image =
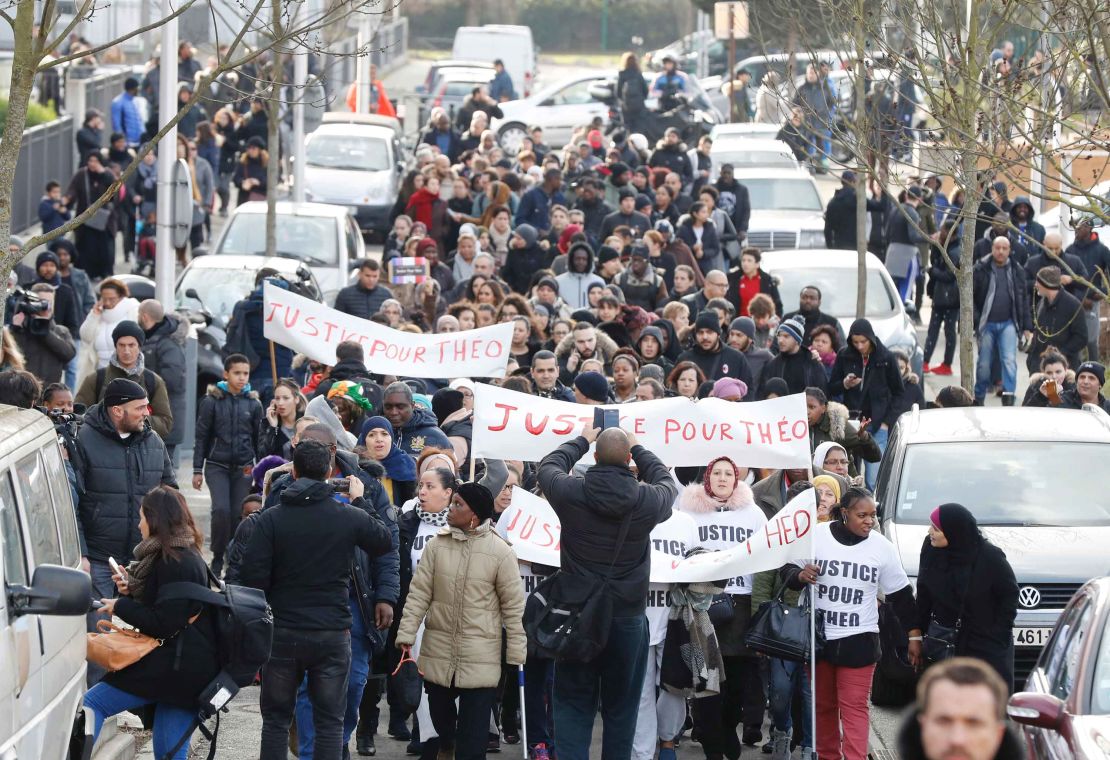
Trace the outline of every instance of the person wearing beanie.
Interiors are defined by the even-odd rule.
[[[446,517],[447,522],[426,545],[412,577],[396,637],[396,646],[409,656],[420,627],[424,623],[418,665],[423,674],[428,706],[438,737],[430,740],[439,756],[484,757],[488,740],[487,721],[477,719],[492,714],[503,665],[523,666],[527,653],[527,642],[522,623],[525,599],[516,556],[508,543],[493,528],[494,496],[486,486],[472,482],[458,484]]]
[[[809,351],[802,348],[804,321],[799,317],[781,322],[775,335],[779,353],[764,366],[760,381],[762,386],[774,378],[781,378],[785,383],[789,394],[801,393],[808,387],[815,387],[824,390],[826,386],[826,375],[824,367]]]
[[[45,250],[36,255],[35,278],[32,284],[43,283],[51,285],[54,289],[53,317],[55,322],[67,329],[74,340],[78,340],[81,321],[79,300],[73,288],[62,280],[60,273],[60,263],[57,254],[50,250]]]
[[[75,396],[74,402],[88,406],[104,399],[109,386],[116,378],[127,378],[136,382],[144,388],[151,405],[150,427],[164,440],[174,428],[174,417],[165,382],[160,376],[145,367],[145,359],[142,348],[147,336],[138,323],[130,320],[122,320],[112,329],[111,336],[115,349],[110,358],[108,366],[85,376],[81,383]]]
[[[1096,405],[1110,414],[1110,401],[1101,393],[1106,381],[1106,369],[1100,362],[1088,361],[1080,364],[1076,371],[1076,381],[1074,387],[1064,390],[1059,395],[1060,400],[1059,407],[1064,408],[1080,409],[1086,404]]]
[[[509,242],[509,250],[505,263],[501,269],[501,277],[513,291],[527,297],[532,277],[538,271],[546,268],[550,263],[550,255],[538,245],[539,234],[532,225],[526,223],[518,226],[514,229]]]
[[[598,372],[588,371],[579,374],[574,378],[573,386],[576,403],[587,405],[601,405],[612,402],[610,395],[609,386],[605,376]]]
[[[1038,372],[1041,357],[1050,350],[1060,353],[1068,360],[1069,366],[1076,367],[1080,362],[1080,356],[1089,341],[1087,322],[1082,316],[1082,304],[1074,295],[1062,288],[1061,271],[1057,266],[1045,266],[1037,271],[1033,285],[1035,296],[1033,304],[1035,313],[1032,336],[1027,355],[1027,367],[1030,373]]]
[[[272,158],[266,149],[266,144],[261,136],[255,135],[248,139],[233,174],[232,182],[238,189],[238,205],[251,200],[263,200],[268,193],[267,176],[267,165]],[[252,108],[251,122],[255,121],[256,113]]]
[[[729,326],[727,341],[728,345],[743,354],[749,365],[753,376],[757,381],[761,377],[763,368],[774,357],[770,350],[757,347],[755,342],[756,332],[755,321],[750,317],[744,316],[733,319]]]
[[[628,185],[618,190],[618,206],[617,210],[605,216],[602,222],[599,234],[599,241],[605,241],[618,226],[628,226],[632,231],[634,237],[641,238],[645,232],[651,229],[651,222],[648,217],[636,210],[636,190]]]
[[[623,271],[623,265],[620,251],[608,245],[602,245],[598,250],[598,274],[607,286],[614,281],[617,276]]]
[[[714,381],[726,377],[741,380],[747,388],[755,388],[755,382],[751,369],[744,355],[727,345],[722,339],[720,333],[720,322],[717,312],[710,310],[704,310],[697,315],[693,328],[694,344],[676,358],[676,365],[684,361],[691,361],[699,367],[709,381]]]
[[[734,402],[742,401],[746,397],[748,390],[748,386],[741,380],[726,377],[719,379],[713,383],[713,388],[711,393],[711,397]]]

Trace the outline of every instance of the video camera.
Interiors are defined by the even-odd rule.
[[[11,293],[10,308],[16,313],[22,313],[31,318],[37,318],[50,311],[51,307],[50,302],[18,286]]]
[[[71,458],[75,450],[77,437],[84,420],[85,406],[81,404],[75,404],[73,412],[65,412],[60,409],[47,410],[41,407],[37,407],[38,411],[42,412],[49,418],[55,429],[59,444],[65,449]]]

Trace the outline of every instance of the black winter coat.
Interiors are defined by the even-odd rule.
[[[854,321],[849,330],[849,342],[838,354],[828,381],[829,397],[841,401],[852,411],[860,411],[862,416],[873,420],[872,429],[878,429],[883,423],[892,427],[897,418],[898,408],[903,391],[903,384],[897,360],[875,335],[870,323],[864,319]],[[853,334],[866,336],[872,344],[872,350],[865,364],[862,354],[851,343],[850,338]],[[850,390],[845,388],[844,380],[851,373],[864,381]]]
[[[57,324],[52,320],[35,320],[28,319],[23,326],[10,325],[9,329],[25,358],[26,370],[30,372],[44,384],[56,382],[62,382],[66,365],[76,354],[76,345],[72,336],[64,326]]]
[[[1030,373],[1039,372],[1041,355],[1049,348],[1053,348],[1065,356],[1070,367],[1077,368],[1080,363],[1080,354],[1087,345],[1088,333],[1086,321],[1081,302],[1074,296],[1065,290],[1060,290],[1052,303],[1046,298],[1035,298],[1036,315],[1033,320],[1033,334],[1027,357],[1027,367]]]
[[[257,393],[232,395],[215,386],[210,386],[198,409],[193,460],[193,473],[202,473],[205,462],[229,469],[235,469],[254,464],[257,458],[258,442],[265,416]]]
[[[782,378],[787,384],[790,394],[801,393],[808,387],[814,387],[825,390],[827,382],[824,366],[811,355],[808,350],[803,348],[791,355],[779,353],[764,365],[760,374],[760,388],[764,388],[771,378]]]
[[[919,712],[915,709],[911,709],[905,713],[897,739],[897,756],[902,760],[928,760],[922,745]],[[1007,725],[1004,732],[1002,742],[999,748],[995,753],[992,760],[1025,760],[1027,755],[1023,741],[1015,734],[1014,730]]]
[[[856,192],[854,188],[843,186],[836,191],[826,207],[825,216],[824,234],[827,247],[831,249],[840,249],[855,250],[857,246],[856,223]],[[881,212],[883,208],[881,202],[867,197],[865,209],[869,212]]]
[[[190,327],[188,321],[176,316],[168,315],[147,333],[142,349],[146,368],[161,376],[165,385],[174,421],[172,430],[163,440],[168,445],[175,445],[183,442],[186,416],[186,372],[185,345]]]
[[[645,610],[649,583],[651,543],[649,535],[656,525],[670,518],[677,495],[676,485],[667,468],[655,455],[640,445],[633,446],[631,452],[642,482],[625,466],[593,465],[582,478],[568,473],[590,449],[586,439],[580,436],[555,449],[540,462],[538,477],[541,488],[562,523],[562,571],[570,575],[592,577],[608,573],[613,597],[613,616],[618,617],[642,616]],[[614,557],[615,545],[623,521],[630,512],[631,520],[625,543]]]
[[[165,703],[194,710],[197,697],[216,675],[220,668],[216,645],[218,637],[212,614],[201,602],[188,600],[156,601],[159,589],[171,583],[188,582],[208,587],[208,575],[204,560],[196,550],[179,550],[178,559],[162,558],[154,564],[151,575],[147,579],[140,600],[124,596],[116,602],[115,615],[149,636],[166,639],[164,644],[127,668],[105,676],[105,682],[128,693],[159,703]],[[190,625],[188,619],[199,612],[200,616]]]
[[[744,354],[718,340],[716,351],[705,351],[695,342],[693,346],[678,356],[676,364],[686,361],[692,362],[700,368],[708,380],[715,381],[724,377],[735,378],[744,382],[749,389],[749,398],[754,398],[755,384],[753,373]]]
[[[501,276],[514,292],[527,296],[530,281],[535,273],[549,265],[551,256],[537,245],[533,245],[522,249],[510,248],[505,263],[501,268]]]
[[[917,585],[917,626],[925,633],[933,616],[944,626],[953,626],[959,617],[961,623],[956,645],[956,655],[975,657],[985,660],[997,670],[1012,692],[1014,687],[1014,650],[1012,631],[1017,612],[1019,588],[1013,571],[1001,549],[985,541],[980,546],[978,559],[973,561],[968,572],[958,577],[944,560],[945,549],[934,549],[926,538],[921,551],[920,567]]]
[[[1007,263],[1010,275],[1011,307],[1011,317],[1019,331],[1032,330],[1031,312],[1029,305],[1029,290],[1026,284],[1025,272],[1012,257]],[[992,280],[993,258],[988,257],[975,263],[973,271],[973,294],[975,327],[978,331]]]
[[[682,142],[674,145],[657,145],[648,162],[649,167],[654,168],[664,167],[680,176],[684,185],[691,183],[693,179],[693,169],[687,154],[687,147]]]
[[[392,292],[384,286],[379,284],[372,290],[367,290],[357,283],[342,288],[337,295],[334,309],[367,320],[379,311],[382,304],[393,296]]]
[[[177,486],[174,471],[161,438],[152,431],[148,421],[142,431],[121,439],[102,404],[98,403],[89,407],[77,439],[76,456],[73,467],[77,482],[78,498],[78,520],[83,556],[103,562],[112,557],[124,564],[132,559],[132,550],[142,539],[139,529],[139,506],[146,492],[159,485]]]
[[[340,503],[334,497],[334,489],[325,482],[301,477],[282,491],[279,504],[260,512],[243,555],[239,573],[242,584],[264,590],[272,607],[276,626],[309,630],[342,630],[350,628],[352,620],[348,603],[349,585],[356,546],[372,558],[390,552],[395,544],[390,531],[376,512]]]

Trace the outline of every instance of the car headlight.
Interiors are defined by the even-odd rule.
[[[363,200],[367,203],[382,203],[387,201],[389,194],[389,190],[387,185],[380,184],[376,184],[369,187]]]
[[[825,248],[825,239],[823,230],[802,230],[799,235],[798,242],[798,247],[804,249]]]

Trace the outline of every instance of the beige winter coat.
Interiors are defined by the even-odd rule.
[[[507,542],[491,529],[491,523],[487,520],[472,532],[445,526],[426,547],[412,579],[396,639],[397,645],[413,645],[421,621],[425,623],[418,664],[428,682],[447,687],[472,688],[497,687],[501,676],[502,629],[506,632],[507,645],[506,661],[512,665],[523,665],[526,655],[526,639],[522,625],[525,600],[516,556]]]

